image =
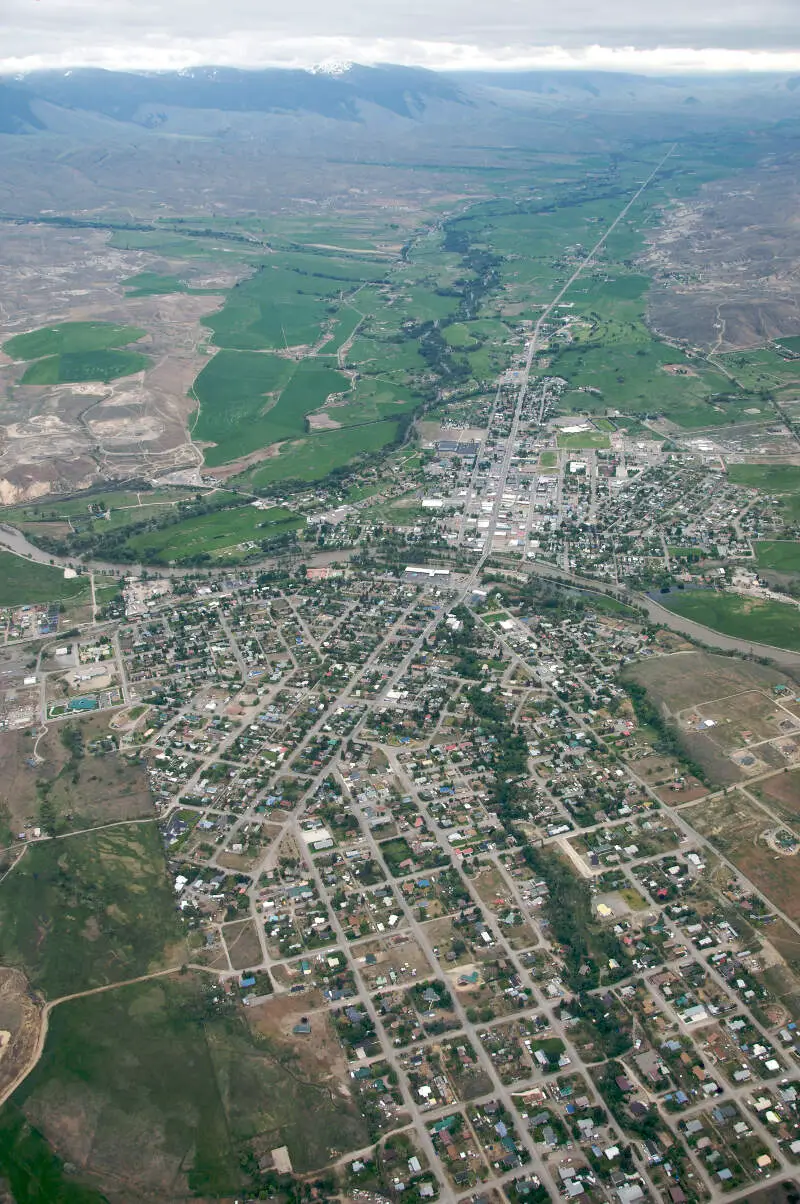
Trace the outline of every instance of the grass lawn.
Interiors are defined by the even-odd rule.
[[[539,461],[539,467],[545,469],[551,469],[556,467],[558,460],[557,453],[553,451],[545,451],[541,453]]]
[[[89,596],[89,578],[65,579],[62,569],[29,561],[10,552],[0,551],[0,606],[15,606],[33,603],[62,602],[81,600]]]
[[[0,888],[0,957],[4,964],[20,967],[36,987],[52,998],[142,975],[163,965],[166,947],[173,946],[171,955],[178,964],[185,957],[178,945],[181,933],[174,904],[174,893],[167,876],[160,836],[155,824],[130,825],[32,845]]]
[[[241,508],[221,510],[187,519],[163,528],[134,535],[124,545],[138,555],[159,563],[180,562],[205,554],[216,560],[237,560],[248,554],[238,546],[249,541],[257,543],[302,527],[305,520],[280,506],[261,510],[249,505]]]
[[[148,368],[152,362],[149,357],[137,351],[123,350],[98,350],[96,351],[73,352],[50,356],[31,363],[24,373],[20,383],[24,385],[47,385],[96,381],[107,383],[118,378],[135,374]]]
[[[588,431],[557,435],[558,447],[571,450],[605,449],[611,446],[608,434],[598,431]]]
[[[732,593],[718,593],[712,590],[675,591],[659,597],[660,603],[673,612],[727,635],[747,641],[800,650],[800,608],[792,605],[766,600],[749,599]]]
[[[756,541],[755,546],[758,567],[789,573],[800,572],[800,543],[796,541]]]
[[[69,322],[36,330],[12,337],[3,344],[3,351],[14,360],[35,360],[43,357],[105,350],[124,347],[141,339],[146,333],[143,329],[103,322]]]

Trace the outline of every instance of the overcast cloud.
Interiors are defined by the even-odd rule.
[[[359,4],[321,0],[169,0],[0,0],[0,73],[85,65],[121,68],[179,68],[202,64],[257,66],[273,64],[303,66],[332,59],[413,63],[433,67],[611,66],[627,70],[760,69],[800,70],[800,0],[504,0],[360,0]]]

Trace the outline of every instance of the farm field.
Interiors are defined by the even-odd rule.
[[[800,362],[784,359],[775,351],[769,348],[759,350],[730,352],[719,357],[720,361],[743,387],[756,393],[760,390],[767,390],[778,394],[784,389],[795,389],[800,381]]]
[[[727,466],[728,476],[732,482],[757,489],[764,492],[778,494],[791,494],[800,493],[800,466],[781,464],[777,465],[733,463]]]
[[[193,391],[199,403],[199,411],[193,430],[194,439],[214,445],[205,449],[205,461],[210,466],[221,465],[281,441],[302,435],[305,431],[305,416],[322,405],[330,393],[345,392],[349,387],[349,379],[342,374],[309,359],[296,364],[289,360],[253,352],[222,351],[213,358],[195,381]]]
[[[123,349],[144,337],[145,331],[137,327],[101,322],[75,322],[61,324],[11,337],[3,346],[4,352],[13,358],[30,362],[20,382],[24,385],[47,385],[95,381],[107,383],[114,379],[141,371],[150,365],[150,359],[140,351]]]
[[[762,492],[774,496],[787,519],[794,520],[800,519],[800,466],[781,464],[777,465],[757,464],[728,464],[728,478],[735,483],[757,489]]]
[[[302,439],[281,444],[278,454],[263,461],[255,468],[234,479],[237,483],[248,484],[255,488],[278,481],[293,479],[308,481],[320,480],[336,469],[348,464],[358,456],[378,451],[396,441],[399,425],[396,420],[388,419],[356,427],[319,431]]]
[[[755,546],[757,562],[759,567],[787,573],[800,572],[800,543],[793,541],[756,541]]]
[[[181,520],[162,528],[131,536],[124,544],[126,550],[150,563],[177,563],[195,560],[199,557],[231,561],[247,556],[247,550],[240,547],[242,543],[268,540],[303,527],[304,520],[283,507],[259,509],[249,505],[241,508],[218,510],[211,513]]]
[[[64,570],[26,560],[10,552],[0,551],[0,606],[16,606],[31,603],[59,602],[76,604],[86,599],[89,593],[89,582],[87,578],[64,579]]]
[[[162,274],[149,271],[143,271],[125,279],[122,283],[129,297],[163,296],[175,293],[185,293],[191,295],[213,295],[220,290],[209,288],[201,288],[195,287],[188,281],[173,275]]]
[[[20,383],[24,385],[52,385],[62,383],[97,382],[107,383],[118,378],[135,374],[148,368],[151,363],[149,357],[139,352],[123,350],[99,350],[56,355],[35,361],[26,370]]]
[[[745,640],[792,649],[800,649],[800,608],[789,604],[745,598],[731,593],[717,593],[711,590],[677,591],[660,596],[659,600],[667,609],[724,634]]]
[[[6,879],[0,892],[0,959],[23,970],[33,985],[52,998],[127,979],[161,968],[167,956],[180,964],[185,956],[159,834],[154,823],[122,826],[61,841],[48,841],[32,846]]]
[[[143,338],[146,332],[138,327],[118,325],[104,322],[68,322],[14,336],[3,344],[3,351],[14,360],[34,360],[49,356],[100,351],[124,347]]]

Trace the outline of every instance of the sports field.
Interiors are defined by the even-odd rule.
[[[559,448],[574,450],[606,449],[611,445],[608,435],[599,431],[587,431],[578,433],[558,434],[557,439]]]

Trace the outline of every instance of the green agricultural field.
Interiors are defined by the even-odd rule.
[[[191,562],[200,557],[207,557],[214,561],[232,562],[246,557],[249,552],[239,547],[244,542],[258,543],[301,528],[305,522],[302,518],[281,507],[262,509],[249,505],[241,508],[221,510],[191,518],[154,530],[131,536],[124,545],[126,549],[150,563],[172,563]]]
[[[254,275],[236,285],[230,292],[223,308],[204,319],[204,325],[210,328],[212,341],[217,347],[238,350],[262,350],[314,344],[321,338],[323,321],[330,316],[329,309],[332,299],[353,288],[352,282],[327,278],[304,275],[285,268],[262,265]]]
[[[320,431],[303,439],[282,444],[278,455],[262,462],[253,470],[237,479],[249,483],[255,488],[279,481],[293,479],[307,481],[321,480],[334,470],[344,467],[358,456],[378,451],[397,440],[398,421],[389,419],[359,427]]]
[[[59,602],[76,604],[88,598],[89,590],[88,578],[65,579],[62,569],[29,561],[10,552],[0,551],[0,606],[15,606],[33,603]]]
[[[554,355],[551,370],[569,381],[573,389],[583,385],[599,389],[602,396],[579,394],[584,409],[589,404],[594,410],[611,406],[632,414],[662,414],[683,427],[698,428],[745,420],[749,417],[747,410],[759,406],[759,402],[740,394],[722,373],[684,358],[680,352],[654,339],[641,323],[622,324],[615,321],[601,323],[588,342],[568,346]]]
[[[730,593],[717,593],[711,590],[674,591],[658,598],[661,604],[675,613],[727,635],[747,641],[800,650],[800,608],[789,604],[751,599]]]
[[[372,377],[364,376],[359,379],[353,392],[344,403],[328,410],[330,418],[345,427],[392,417],[398,417],[411,411],[420,403],[420,398],[413,389],[395,384],[381,377]]]
[[[787,573],[800,573],[800,543],[796,541],[757,541],[755,547],[757,562],[759,567]]]
[[[454,348],[469,350],[476,349],[480,344],[480,340],[473,331],[473,324],[454,322],[444,327],[442,333],[448,345]]]
[[[760,349],[752,351],[727,353],[718,357],[720,361],[743,387],[756,393],[763,391],[776,392],[789,388],[795,390],[800,382],[800,360],[786,360],[772,349]],[[752,402],[753,406],[764,406],[757,395]],[[771,417],[773,412],[771,407],[767,406],[766,411]]]
[[[155,272],[143,271],[132,276],[121,282],[125,289],[128,296],[135,297],[169,295],[177,293],[184,293],[192,295],[211,295],[218,294],[224,290],[209,288],[196,288],[188,281],[173,275],[160,274]]]
[[[47,385],[96,381],[104,383],[145,370],[152,364],[149,357],[137,351],[121,350],[98,350],[50,356],[31,363],[20,380],[23,385]]]
[[[611,445],[608,435],[599,431],[588,431],[564,434],[559,432],[557,439],[559,448],[574,450],[607,449]]]
[[[0,961],[23,969],[33,985],[50,999],[145,974],[164,965],[166,949],[178,964],[185,956],[178,946],[180,935],[172,887],[167,875],[159,832],[154,823],[124,826],[32,845],[0,887]]]
[[[223,464],[275,443],[301,435],[305,432],[305,418],[308,413],[321,407],[330,393],[348,391],[350,383],[347,377],[312,360],[304,360],[299,363],[275,356],[248,352],[222,351],[213,357],[194,382],[193,391],[200,404],[200,410],[192,433],[195,439],[216,445],[205,450],[205,461],[211,466]]]
[[[15,336],[3,343],[3,351],[14,360],[35,360],[43,357],[92,352],[124,347],[144,337],[146,331],[132,326],[122,326],[104,322],[68,322]]]

